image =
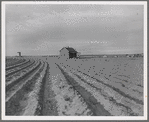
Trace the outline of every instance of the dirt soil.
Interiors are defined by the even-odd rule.
[[[137,79],[132,78],[126,70],[124,75],[122,70],[123,66],[120,63],[124,60],[121,60],[115,64],[116,60],[108,61],[96,61],[89,66],[89,63],[94,62],[93,59],[85,63],[86,60],[78,60],[73,63],[72,60],[61,62],[56,58],[41,57],[37,57],[32,60],[42,60],[46,65],[41,66],[35,70],[34,76],[28,73],[24,76],[17,76],[18,78],[25,77],[23,81],[19,80],[19,81],[11,79],[15,84],[11,84],[11,89],[6,88],[6,97],[9,93],[10,98],[6,102],[6,115],[14,115],[23,116],[27,115],[34,116],[117,116],[142,116],[144,103],[143,98],[143,86],[139,80],[140,77]],[[132,66],[133,62],[128,64],[122,63],[128,67]],[[115,75],[115,70],[119,70],[120,74]],[[107,69],[102,65],[106,62],[108,68]],[[143,71],[140,69],[134,76]],[[132,86],[132,83],[134,87],[129,88],[128,84]],[[122,69],[113,69],[112,65],[114,67]],[[20,86],[21,82],[25,83],[24,85]],[[82,65],[86,66],[83,70]],[[140,67],[138,64],[136,69]],[[12,91],[16,91],[13,95]],[[130,68],[133,72],[135,70]],[[124,82],[120,81],[124,79]],[[108,69],[112,71],[111,73]],[[128,80],[133,79],[130,81]],[[94,66],[97,65],[97,67]]]

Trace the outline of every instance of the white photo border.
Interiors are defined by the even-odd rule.
[[[119,1],[121,2],[115,1],[75,1],[32,1],[34,2],[28,1],[19,1],[21,2],[15,1],[2,1],[1,7],[1,11],[2,15],[1,14],[2,19],[1,23],[2,27],[2,31],[1,29],[2,35],[1,41],[2,51],[2,59],[1,57],[2,65],[2,72],[1,91],[1,97],[2,109],[1,107],[2,115],[2,120],[147,120],[147,107],[148,109],[147,100],[148,95],[147,90],[147,50],[147,1]],[[5,49],[5,5],[8,4],[98,4],[103,5],[101,4],[108,5],[143,5],[144,7],[144,82],[144,116],[6,116],[5,113],[5,58],[6,54]]]

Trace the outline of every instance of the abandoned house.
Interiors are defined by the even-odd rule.
[[[76,51],[76,50],[71,47],[63,47],[60,51],[60,57],[64,57],[68,59],[69,58],[75,58],[79,57],[80,53]]]

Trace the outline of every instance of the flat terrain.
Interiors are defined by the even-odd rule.
[[[69,59],[63,59],[56,57],[37,57],[6,57],[6,79],[5,86],[6,88],[5,93],[6,111],[6,115],[20,116],[24,116],[28,115],[33,116],[143,116],[143,111],[144,104],[143,97],[143,57],[123,57],[103,58]]]

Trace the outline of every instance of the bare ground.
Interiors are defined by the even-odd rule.
[[[58,62],[53,59],[48,61],[46,57],[45,59],[39,59],[47,63],[38,71],[38,73],[33,76],[31,80],[23,82],[25,83],[22,88],[18,81],[14,81],[15,85],[10,86],[17,89],[18,86],[18,91],[12,95],[10,99],[6,103],[6,115],[16,115],[25,116],[23,115],[38,116],[143,116],[143,104],[144,106],[143,97],[143,87],[141,83],[137,81],[135,82],[129,81],[132,76],[128,75],[120,74],[115,75],[116,70],[122,72],[118,69],[109,68],[112,69],[112,73],[106,74],[104,71],[104,66],[100,65],[102,68],[99,70],[93,65],[89,68],[87,63],[86,70],[81,68],[82,65],[86,66],[82,62],[78,65],[74,64],[70,61],[67,61],[63,63]],[[120,65],[121,61],[117,63],[117,68],[126,67]],[[7,88],[7,93],[8,91],[11,95],[11,91]],[[25,77],[31,77],[28,73]],[[97,69],[99,72],[97,77],[97,73]],[[95,64],[99,63],[96,60]],[[110,63],[108,66],[112,66]],[[96,72],[91,72],[95,70]],[[139,65],[136,66],[140,67]],[[141,72],[142,70],[138,71]]]

